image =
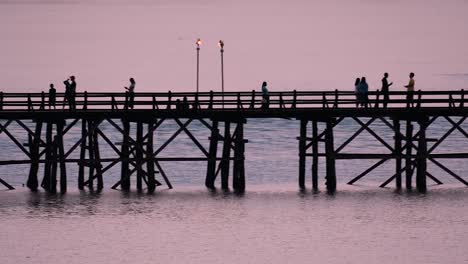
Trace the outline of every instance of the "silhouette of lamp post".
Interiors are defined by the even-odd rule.
[[[218,45],[220,47],[221,65],[221,79],[222,97],[222,102],[223,102],[222,106],[224,109],[224,62],[223,58],[224,50],[224,42],[221,40],[219,40]]]
[[[199,58],[200,46],[202,43],[201,39],[199,37],[196,42],[197,59],[197,70],[196,75],[197,73],[196,80],[196,91],[198,94],[199,90]]]

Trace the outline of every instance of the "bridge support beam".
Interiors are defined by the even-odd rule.
[[[336,191],[336,178],[335,157],[334,142],[333,127],[334,119],[330,118],[326,123],[325,142],[326,164],[326,183],[327,191],[332,192]]]
[[[394,146],[395,164],[396,189],[401,189],[402,185],[401,169],[402,167],[402,141],[400,129],[400,120],[396,119],[393,120],[394,134]]]
[[[38,174],[40,155],[40,141],[42,133],[42,120],[36,120],[34,136],[29,135],[28,139],[29,147],[31,155],[31,164],[28,178],[27,183],[28,188],[33,191],[37,191],[38,187]]]
[[[312,123],[312,186],[314,191],[318,190],[318,141],[318,125],[316,120],[313,120]]]
[[[156,188],[155,169],[154,164],[155,166],[153,153],[154,139],[154,123],[149,121],[148,125],[148,129],[147,140],[145,157],[147,165],[148,180],[147,185],[148,189],[148,193],[152,193],[154,192]]]
[[[307,125],[308,121],[304,119],[300,119],[300,126],[299,147],[299,177],[298,182],[300,190],[301,189],[305,189],[305,175],[306,155],[306,147]]]
[[[216,161],[218,145],[219,133],[218,124],[218,120],[213,120],[212,123],[210,139],[209,152],[207,169],[207,173],[205,183],[206,188],[214,189],[215,187],[216,171]]]
[[[412,179],[413,167],[411,155],[412,155],[413,135],[413,126],[411,121],[407,119],[406,124],[406,153],[405,164],[406,170],[405,168],[406,174],[406,189],[411,191],[412,187]]]
[[[418,121],[420,127],[418,141],[418,149],[416,165],[417,163],[416,185],[417,189],[420,193],[425,193],[427,189],[426,183],[427,165],[427,144],[426,135],[427,119],[422,120]]]
[[[123,139],[121,149],[121,179],[120,181],[122,190],[127,191],[129,191],[131,185],[129,169],[129,162],[130,154],[129,150],[130,138],[130,123],[126,119],[122,119],[123,131]]]
[[[237,192],[245,192],[245,165],[244,167],[245,156],[244,152],[245,152],[244,129],[244,122],[240,120],[237,124],[235,135],[234,146],[234,155],[233,178],[233,189]]]
[[[221,164],[220,163],[221,169],[221,186],[223,190],[228,190],[229,188],[229,177],[230,159],[230,155],[232,142],[230,130],[230,125],[231,125],[230,121],[225,121],[225,127],[223,144],[223,148]]]

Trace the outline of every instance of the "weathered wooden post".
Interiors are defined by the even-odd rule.
[[[255,108],[255,102],[256,92],[257,91],[253,90],[252,89],[251,96],[250,108],[253,109]]]
[[[146,149],[146,154],[145,156],[147,165],[148,179],[148,184],[147,182],[148,189],[148,193],[152,193],[155,191],[156,187],[155,173],[154,162],[153,152],[154,136],[154,131],[153,127],[154,127],[153,121],[149,121],[148,126],[148,135]]]
[[[405,159],[406,173],[406,189],[411,190],[412,188],[412,157],[411,159],[412,151],[412,143],[413,131],[413,127],[410,120],[407,120],[406,127],[406,155]]]
[[[122,158],[121,165],[121,188],[126,191],[130,190],[130,185],[131,185],[130,181],[129,168],[129,146],[130,128],[130,124],[126,119],[122,119],[123,129],[123,139],[121,151]]]
[[[243,131],[244,121],[240,120],[237,124],[235,142],[234,158],[233,185],[234,190],[238,192],[243,192],[245,189],[245,165],[244,167],[245,155],[244,156],[245,146],[244,133]]]
[[[93,131],[92,135],[93,141],[93,147],[92,151],[94,152],[94,163],[96,173],[97,181],[97,189],[102,191],[103,187],[103,182],[102,167],[100,153],[98,136],[97,129],[99,122],[95,120],[94,119],[93,126]]]
[[[95,143],[94,141],[93,134],[95,133],[94,128],[93,120],[88,120],[88,142],[87,151],[88,149],[89,162],[85,162],[88,168],[88,174],[89,172],[88,179],[88,187],[93,189],[94,185],[94,179],[95,163],[96,161],[94,155],[94,147]]]
[[[51,187],[51,174],[53,154],[53,149],[52,130],[53,126],[52,122],[48,119],[46,126],[46,136],[45,157],[46,161],[45,162],[44,175],[41,186],[42,186],[46,191],[51,192],[53,191]]]
[[[426,131],[427,123],[426,118],[422,118],[424,119],[418,121],[420,129],[419,131],[418,144],[417,160],[416,165],[417,163],[417,169],[416,180],[417,190],[422,193],[425,193],[427,189],[426,182],[426,177],[427,161],[426,163],[427,155],[427,148]]]
[[[65,193],[67,190],[67,174],[66,169],[65,154],[64,150],[63,131],[65,121],[63,120],[64,121],[59,121],[59,123],[57,123],[57,134],[56,139],[57,137],[58,153],[58,159],[60,166],[60,189],[61,193]]]
[[[396,117],[393,121],[394,131],[395,134],[394,139],[395,140],[394,153],[396,165],[395,169],[396,181],[396,187],[397,189],[401,189],[402,184],[401,180],[402,180],[401,174],[402,160],[401,155],[402,157],[402,141],[400,129],[400,122]]]
[[[313,119],[312,124],[312,174],[312,185],[314,190],[318,190],[318,130],[317,121]]]
[[[299,146],[299,188],[304,189],[305,189],[305,174],[306,154],[306,145],[307,129],[307,125],[308,121],[304,119],[300,119],[300,129]]]
[[[142,190],[142,183],[144,174],[143,169],[143,141],[143,124],[141,121],[137,121],[136,137],[135,148],[135,154],[137,170],[137,189],[140,193]]]
[[[205,186],[208,188],[213,189],[215,188],[216,166],[216,162],[218,143],[219,132],[218,125],[218,120],[213,119],[212,124],[210,140],[209,151],[208,161],[207,168],[207,174],[205,182]]]
[[[327,190],[330,192],[334,192],[336,189],[336,176],[335,159],[334,146],[333,125],[333,121],[335,121],[331,118],[327,120],[326,125],[325,141],[326,163],[326,182]]]
[[[33,191],[37,191],[38,187],[38,177],[37,177],[39,166],[39,159],[40,159],[39,155],[40,151],[39,150],[41,141],[42,127],[42,121],[40,120],[36,120],[36,124],[34,136],[30,141],[31,165],[29,175],[27,182],[27,187]]]
[[[58,153],[57,136],[54,136],[53,138],[52,149],[52,155],[51,153],[52,161],[51,167],[50,186],[50,192],[52,193],[56,193],[57,179],[57,169],[58,157]]]
[[[221,181],[222,189],[226,190],[229,189],[229,185],[228,181],[229,177],[230,159],[231,144],[230,125],[230,121],[225,121],[225,131],[224,136],[223,149],[221,165]]]
[[[78,187],[81,191],[84,187],[84,180],[85,160],[86,156],[87,128],[87,120],[83,119],[81,121],[82,124],[81,133],[80,156],[79,168],[78,175]]]

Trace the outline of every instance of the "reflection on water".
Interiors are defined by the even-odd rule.
[[[92,259],[94,263],[271,263],[308,263],[312,260],[329,263],[460,263],[468,261],[464,246],[468,241],[467,215],[464,209],[468,199],[468,189],[453,186],[433,188],[428,194],[397,192],[360,186],[343,188],[334,195],[323,193],[285,191],[285,186],[272,185],[252,188],[242,196],[221,191],[211,192],[201,188],[181,188],[171,191],[161,191],[152,195],[111,191],[102,193],[72,192],[62,196],[25,192],[0,192],[0,247],[2,251],[0,263],[27,263],[31,260],[37,263],[82,263],[84,259]]]

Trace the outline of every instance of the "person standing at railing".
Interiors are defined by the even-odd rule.
[[[56,90],[54,86],[54,84],[50,84],[50,86],[48,94],[48,105],[50,110],[53,106],[53,108],[56,109]]]
[[[407,88],[407,103],[408,107],[411,103],[411,106],[414,106],[414,101],[413,101],[415,85],[415,82],[414,77],[415,75],[412,71],[409,76],[410,79],[408,85],[404,86]]]
[[[366,109],[368,106],[368,92],[369,88],[365,77],[362,77],[360,83],[359,82],[359,87],[358,91],[360,95],[361,99],[361,106],[365,107]]]
[[[361,102],[361,95],[359,91],[360,78],[356,78],[355,85],[355,90],[354,90],[356,98],[356,108],[359,107],[359,106]]]
[[[77,85],[75,80],[75,76],[70,76],[69,79],[68,79],[64,81],[65,87],[65,91],[64,106],[66,102],[68,102],[70,111],[76,110],[76,87]]]
[[[387,108],[387,105],[389,101],[389,88],[393,83],[394,82],[388,83],[388,78],[389,74],[388,73],[384,73],[384,77],[382,80],[382,86],[381,90],[383,97],[383,104],[384,108]]]
[[[270,103],[269,97],[269,93],[267,87],[267,82],[263,82],[261,90],[262,90],[262,108],[264,109],[269,108],[269,101]]]
[[[124,87],[128,92],[128,107],[132,109],[134,108],[134,95],[135,83],[136,85],[134,78],[130,78],[129,81],[130,81],[130,85],[128,87]]]

